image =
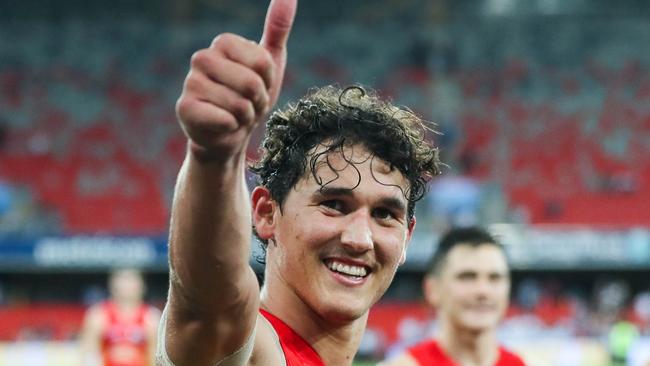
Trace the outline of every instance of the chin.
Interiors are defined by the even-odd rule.
[[[482,333],[490,331],[495,329],[496,328],[494,325],[490,324],[467,324],[466,329],[472,332],[477,333]]]
[[[356,303],[357,304],[349,304],[342,306],[343,301],[335,301],[333,302],[329,302],[321,306],[318,312],[321,317],[331,323],[338,324],[349,324],[363,317],[368,313],[369,307],[365,305]]]
[[[470,330],[474,332],[483,332],[495,329],[498,325],[498,321],[493,319],[493,317],[481,316],[471,316],[463,319],[462,323],[464,328]]]

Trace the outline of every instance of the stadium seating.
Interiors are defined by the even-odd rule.
[[[418,45],[398,45],[390,52],[375,40],[364,40],[360,30],[350,26],[336,26],[329,38],[317,44],[301,41],[314,35],[310,28],[297,34],[287,77],[284,99],[300,96],[308,87],[333,82],[344,84],[357,81],[380,87],[386,94],[446,127],[452,126],[454,134],[437,138],[444,142],[443,154],[454,168],[461,158],[471,158],[472,164],[463,173],[482,183],[499,185],[505,191],[510,209],[524,206],[532,223],[592,223],[629,226],[649,223],[643,204],[650,196],[650,113],[647,108],[650,86],[646,65],[638,59],[621,56],[613,62],[609,51],[600,59],[583,57],[582,64],[559,66],[544,63],[534,57],[537,51],[523,47],[514,59],[506,49],[496,53],[504,62],[488,67],[473,47],[477,47],[476,33],[456,45],[464,63],[448,66],[445,72],[436,69],[437,55],[430,56],[433,67],[408,57]],[[111,28],[103,24],[71,23],[55,33],[65,41],[53,45],[53,30],[45,24],[26,30],[18,25],[2,25],[3,33],[12,34],[26,44],[43,44],[43,49],[14,47],[15,43],[0,43],[0,51],[12,61],[0,71],[1,119],[8,127],[5,146],[0,150],[0,176],[28,187],[38,204],[55,208],[61,218],[63,233],[101,232],[136,233],[164,232],[171,189],[184,147],[181,134],[174,121],[173,107],[186,66],[187,56],[204,35],[200,25],[185,33],[188,39],[174,47],[177,53],[170,53],[162,46],[174,30],[151,24],[134,24],[126,21]],[[43,62],[46,47],[50,47],[54,56],[47,64]],[[379,30],[390,40],[391,26]],[[412,29],[415,39],[423,30]],[[91,49],[72,46],[87,43]],[[613,40],[602,48],[616,46]],[[378,70],[393,70],[389,75]]]

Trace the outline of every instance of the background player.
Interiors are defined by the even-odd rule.
[[[141,273],[132,269],[120,269],[111,273],[109,277],[109,285],[110,299],[106,301],[91,307],[86,314],[81,335],[82,365],[123,366],[142,366],[153,365],[155,351],[157,326],[159,321],[159,310],[144,303],[145,284]]]
[[[436,311],[439,327],[435,336],[410,348],[404,353],[383,364],[387,366],[448,365],[471,366],[513,366],[524,365],[523,361],[517,356],[499,345],[496,336],[496,329],[507,308],[510,286],[509,268],[503,247],[487,232],[480,227],[453,229],[442,237],[431,261],[423,286],[425,299]]]

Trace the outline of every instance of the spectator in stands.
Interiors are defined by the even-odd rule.
[[[8,129],[6,122],[2,119],[0,119],[0,152],[2,152],[6,138]]]
[[[427,179],[438,172],[437,150],[423,140],[425,125],[413,113],[387,103],[360,87],[317,89],[300,101],[272,114],[267,123],[263,157],[253,169],[260,177],[260,184],[252,192],[252,207],[245,184],[246,150],[252,131],[278,99],[286,60],[286,44],[297,1],[271,0],[261,42],[255,43],[230,33],[217,37],[209,48],[196,52],[176,110],[189,141],[185,161],[177,181],[172,212],[170,243],[170,291],[162,322],[159,360],[162,365],[337,365],[350,365],[362,339],[370,307],[384,294],[405,254],[406,246],[415,226],[414,205],[423,195]],[[249,263],[252,219],[256,234],[266,250],[265,284],[261,291]]]
[[[453,229],[442,237],[431,261],[423,285],[425,300],[436,309],[439,325],[437,335],[409,348],[405,352],[386,362],[384,366],[473,365],[517,366],[525,364],[518,356],[500,346],[496,338],[496,329],[508,305],[510,283],[509,268],[503,247],[485,230],[475,227]]]
[[[159,310],[144,303],[145,284],[141,273],[132,269],[120,269],[111,273],[109,277],[109,284],[110,300],[93,306],[86,312],[81,335],[82,365],[121,366],[153,366],[155,353],[157,326],[159,321]]]
[[[608,334],[608,346],[610,357],[610,366],[625,366],[629,364],[628,359],[630,355],[630,351],[637,340],[639,336],[639,332],[637,328],[633,323],[621,319],[614,324]]]
[[[434,228],[442,228],[441,232],[451,227],[456,227],[460,226],[465,227],[476,225],[479,220],[479,213],[481,201],[481,189],[478,183],[471,178],[463,175],[452,173],[433,182],[428,197],[429,208],[433,218],[433,224]]]
[[[460,157],[454,165],[454,169],[449,169],[449,172],[432,182],[431,187],[425,200],[428,204],[427,208],[432,217],[432,225],[435,232],[443,232],[448,230],[453,227],[468,227],[477,225],[480,219],[480,213],[483,197],[482,185],[470,175],[473,163],[468,159]]]
[[[1,224],[3,216],[12,208],[13,202],[13,195],[12,188],[8,182],[5,182],[0,176],[0,229],[3,225]]]
[[[3,217],[10,209],[12,205],[12,196],[11,187],[8,182],[4,181],[2,176],[0,176],[0,230],[4,226],[2,225]],[[2,119],[0,119],[0,154],[2,152],[6,138],[8,128],[5,121]]]
[[[650,291],[644,291],[639,293],[634,297],[633,304],[634,313],[635,313],[638,319],[639,325],[643,334],[650,336]]]

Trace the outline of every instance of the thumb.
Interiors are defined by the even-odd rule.
[[[297,0],[271,0],[267,13],[262,37],[260,44],[269,51],[274,58],[278,57],[285,49],[287,40],[292,26],[296,11],[297,5]]]

